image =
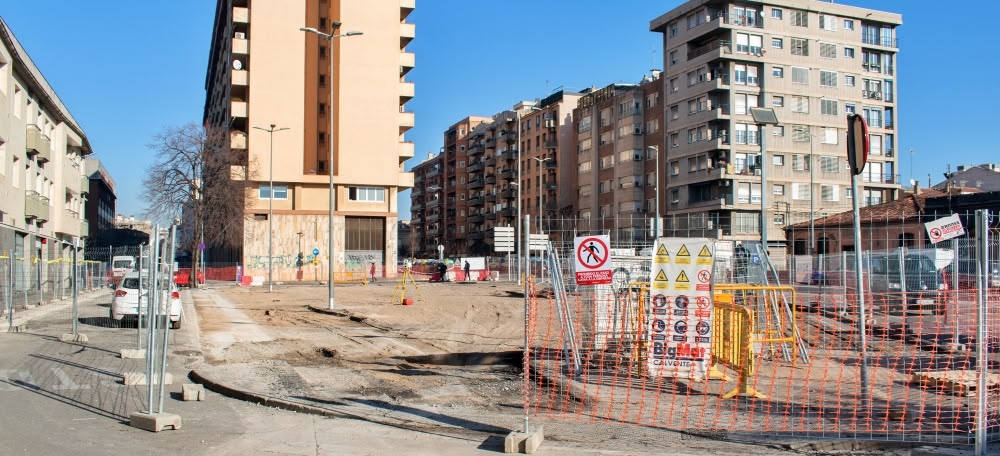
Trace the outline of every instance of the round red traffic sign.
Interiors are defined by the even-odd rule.
[[[929,233],[932,240],[939,240],[942,238],[943,234],[939,228],[932,228]]]
[[[698,272],[697,277],[700,283],[706,283],[710,282],[711,278],[711,272],[707,270],[702,270]]]
[[[603,267],[607,261],[609,257],[608,247],[602,239],[595,237],[583,239],[578,245],[576,254],[580,265],[588,269],[599,269]]]

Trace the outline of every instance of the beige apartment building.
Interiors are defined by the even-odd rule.
[[[692,0],[651,21],[650,30],[663,34],[667,173],[665,197],[670,215],[668,235],[696,235],[735,240],[760,240],[761,194],[767,191],[766,224],[771,254],[785,252],[784,226],[851,208],[850,174],[846,168],[846,113],[863,114],[870,128],[871,156],[862,176],[862,203],[871,205],[895,199],[900,187],[898,179],[896,32],[901,15],[814,0],[770,0],[763,2]],[[748,114],[751,107],[775,108],[779,125],[760,128]],[[766,157],[757,165],[763,139],[766,144]],[[761,166],[766,167],[766,188],[762,188]],[[809,246],[797,246],[796,250],[809,250]]]
[[[572,188],[571,177],[575,161],[572,139],[572,111],[580,95],[561,90],[535,101],[523,101],[490,117],[470,116],[452,125],[444,132],[443,147],[440,154],[431,154],[428,159],[414,167],[415,183],[411,198],[411,218],[415,239],[415,255],[424,258],[437,257],[439,245],[443,247],[445,257],[504,255],[494,250],[494,227],[518,227],[519,208],[521,215],[531,214],[535,221],[540,214],[549,217],[572,212],[572,200],[565,198],[559,188]],[[537,233],[540,227],[533,224],[532,232]]]
[[[0,256],[14,255],[15,288],[25,290],[68,285],[68,280],[56,282],[57,278],[48,276],[47,268],[41,267],[51,261],[71,258],[74,248],[80,250],[89,231],[84,214],[85,201],[90,188],[85,166],[85,157],[92,153],[87,137],[5,22],[0,18],[0,197]]]
[[[329,268],[330,178],[333,182],[333,268],[338,274],[365,269],[373,262],[388,265],[386,275],[395,275],[397,245],[398,193],[413,186],[413,175],[403,170],[403,163],[414,155],[413,145],[404,136],[414,125],[414,114],[404,106],[414,95],[414,85],[405,78],[414,65],[414,55],[405,49],[415,36],[415,26],[405,20],[415,7],[415,0],[365,2],[338,0],[310,0],[291,2],[276,0],[218,0],[207,76],[204,119],[207,124],[230,129],[232,149],[245,150],[254,189],[248,195],[250,200],[241,255],[246,275],[266,275],[269,262],[274,262],[274,281],[301,280],[300,263]],[[331,35],[362,32],[325,41],[317,34],[299,30],[306,26]],[[273,226],[273,250],[268,259],[268,225]],[[288,130],[273,132],[273,151],[268,130],[271,125]],[[273,219],[268,221],[269,203],[273,206]]]

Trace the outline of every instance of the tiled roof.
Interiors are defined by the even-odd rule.
[[[859,210],[859,217],[862,223],[881,222],[890,220],[899,221],[922,215],[924,211],[924,204],[927,199],[946,196],[945,192],[932,189],[924,189],[917,195],[908,195],[896,200],[877,205],[864,207]],[[817,227],[826,227],[849,226],[853,225],[853,211],[847,211],[814,220],[812,224]],[[793,225],[786,226],[786,229],[806,228],[810,226],[809,220]]]

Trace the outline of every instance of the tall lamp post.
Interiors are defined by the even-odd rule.
[[[765,127],[768,125],[777,125],[778,121],[775,112],[773,108],[749,108],[754,121],[759,127],[758,132],[761,149],[760,161],[761,177],[761,217],[760,221],[761,239],[762,247],[764,255],[768,256],[768,247],[767,230],[768,226],[767,217],[766,189],[767,185],[766,176],[767,163],[765,138],[766,136]]]
[[[655,175],[654,194],[655,201],[654,218],[653,231],[654,245],[656,239],[660,234],[660,195],[659,186],[660,180],[659,175],[660,167],[658,146],[647,146],[647,150],[652,151],[655,155]]]
[[[523,237],[520,232],[523,228],[521,218],[521,157],[522,157],[520,148],[521,144],[521,125],[522,115],[520,110],[515,110],[516,128],[516,143],[517,181],[517,192],[516,196],[517,212],[517,219],[516,238],[519,263],[518,274],[519,279],[517,284],[522,285],[522,272],[527,265],[522,266],[521,258],[524,256],[522,248],[530,248],[530,246],[521,246],[521,241]],[[529,108],[529,112],[541,110],[537,107],[533,106]]]
[[[809,237],[809,252],[811,257],[815,257],[816,252],[815,245],[815,227],[814,223],[816,217],[814,207],[814,170],[815,166],[814,151],[814,141],[815,137],[812,133],[811,125],[807,130],[810,146],[810,150],[808,163],[810,174],[810,184],[809,188],[810,198],[810,214]]]
[[[269,138],[270,142],[269,149],[269,176],[268,209],[268,292],[273,292],[273,253],[272,249],[273,227],[273,201],[274,197],[273,184],[273,133],[290,129],[284,127],[280,128],[276,128],[276,124],[271,123],[268,128],[264,128],[255,126],[252,128],[264,131],[269,133]]]
[[[332,46],[329,53],[330,65],[329,79],[330,93],[330,101],[328,110],[330,117],[330,130],[328,136],[328,140],[330,144],[327,165],[327,170],[329,174],[329,198],[328,239],[328,254],[329,262],[328,287],[329,309],[335,309],[334,282],[334,264],[335,258],[333,254],[334,242],[333,220],[335,208],[334,181],[333,168],[335,148],[335,142],[334,133],[336,125],[335,120],[336,109],[334,104],[335,94],[333,81],[335,60]],[[330,42],[335,38],[362,35],[361,31],[351,31],[341,34],[328,34],[311,27],[303,27],[299,30],[318,35],[322,40]],[[337,20],[330,24],[333,29],[339,28],[342,24]]]

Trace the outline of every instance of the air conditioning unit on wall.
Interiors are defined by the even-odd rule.
[[[246,34],[243,32],[236,32],[233,36],[237,39],[246,39]]]

